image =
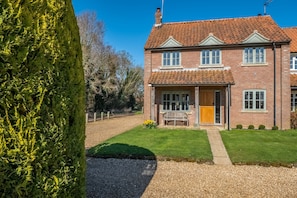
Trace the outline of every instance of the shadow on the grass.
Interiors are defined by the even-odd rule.
[[[107,158],[128,159],[140,159],[151,160],[155,160],[156,158],[155,154],[150,151],[150,150],[140,147],[132,145],[125,144],[119,143],[110,144],[108,143],[103,143],[91,148],[87,151],[87,155],[88,157]]]
[[[115,143],[117,144],[107,144],[105,143],[92,148],[87,151],[87,173],[86,177],[87,185],[87,197],[141,197],[156,171],[157,167],[157,161],[154,153],[144,148],[123,144]]]

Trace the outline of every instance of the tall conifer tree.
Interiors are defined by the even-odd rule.
[[[0,185],[0,197],[85,197],[85,158],[84,152],[85,126],[84,111],[85,99],[81,49],[77,24],[72,5],[70,0],[0,0],[0,7]]]

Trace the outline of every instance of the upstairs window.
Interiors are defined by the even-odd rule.
[[[250,110],[254,111],[265,110],[266,108],[266,92],[263,90],[247,90],[243,92],[243,110]]]
[[[266,60],[265,59],[266,54],[265,53],[265,48],[263,47],[260,47],[256,48],[245,48],[244,51],[244,64],[261,64],[265,63]]]
[[[221,64],[221,50],[217,49],[213,50],[202,50],[201,53],[201,65],[217,65]]]
[[[297,70],[297,57],[291,57],[290,62],[290,69],[293,70]]]
[[[180,66],[180,52],[163,52],[163,66]]]
[[[188,111],[189,109],[189,93],[187,92],[165,92],[162,94],[162,98],[163,110],[166,111]]]

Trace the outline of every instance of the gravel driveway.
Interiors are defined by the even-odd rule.
[[[87,197],[186,197],[280,197],[293,198],[297,197],[297,168],[272,167],[249,166],[217,165],[210,165],[184,162],[180,162],[149,160],[131,160],[87,158]],[[121,133],[142,123],[143,119],[141,115],[119,118],[87,124],[87,130],[86,147],[93,146],[110,137]]]
[[[135,115],[131,116],[128,116],[109,119],[104,120],[95,122],[91,122],[87,123],[86,128],[86,134],[85,147],[88,148],[92,147],[96,145],[101,142],[105,141],[111,137],[115,136],[137,126],[142,124],[144,120],[143,119],[143,115]]]

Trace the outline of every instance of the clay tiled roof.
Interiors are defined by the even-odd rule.
[[[291,87],[297,87],[297,74],[291,74],[290,77],[290,81]]]
[[[234,80],[232,75],[231,70],[193,70],[179,71],[175,71],[169,70],[171,71],[164,71],[152,72],[152,73],[149,80],[149,84],[156,85],[182,85],[180,86],[187,85],[219,85],[234,84]]]
[[[292,39],[291,44],[291,51],[292,53],[296,53],[297,51],[297,27],[294,27],[290,28],[284,28],[285,33]]]
[[[153,27],[147,41],[145,45],[145,49],[149,49],[158,48],[171,36],[184,47],[198,46],[200,42],[207,38],[211,32],[216,38],[217,38],[224,42],[224,44],[230,45],[231,44],[240,44],[247,38],[252,35],[255,30],[260,34],[266,38],[273,42],[289,42],[290,38],[285,34],[284,30],[277,25],[271,17],[267,15],[268,16],[261,16],[242,18],[221,19],[213,20],[209,20],[186,22],[169,23],[165,23],[160,27]]]

